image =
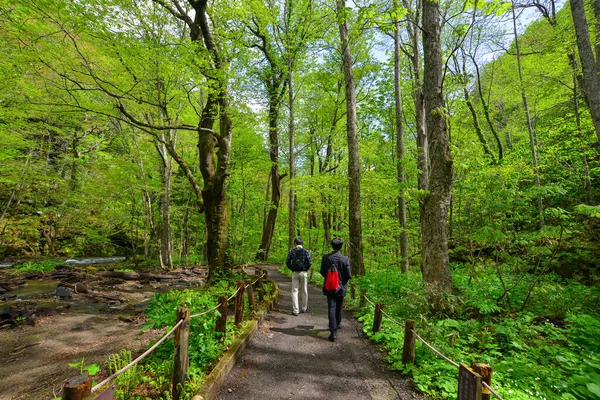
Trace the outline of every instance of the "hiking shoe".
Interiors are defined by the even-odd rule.
[[[289,314],[296,316],[300,315],[298,314],[300,313],[292,312]]]
[[[307,308],[303,308],[302,311],[302,313],[307,313],[308,311],[308,309]]]
[[[335,342],[337,338],[335,330],[334,332],[333,330],[330,334],[330,335],[328,339],[330,341]]]

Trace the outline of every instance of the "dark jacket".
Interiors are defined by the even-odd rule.
[[[338,274],[340,282],[340,288],[336,294],[336,295],[345,297],[348,285],[348,281],[352,278],[348,257],[344,256],[339,251],[335,251],[331,253],[324,255],[321,262],[320,274],[325,278],[329,269],[332,264],[332,262],[336,264],[338,270]],[[323,294],[332,294],[326,291],[323,287]]]
[[[291,250],[290,250],[286,259],[286,266],[292,271],[308,271],[312,265],[312,261],[311,257],[310,252],[302,247],[298,246]],[[294,262],[295,259],[298,262]]]

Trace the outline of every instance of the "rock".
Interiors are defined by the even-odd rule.
[[[131,323],[135,321],[133,317],[131,316],[125,316],[122,315],[118,316],[118,319],[122,321],[122,322]]]
[[[56,290],[55,295],[62,298],[72,298],[73,290],[73,289],[67,287],[61,286],[59,286]]]
[[[89,293],[89,291],[87,287],[82,283],[79,283],[79,282],[75,284],[75,292],[77,293],[81,293],[85,294]]]

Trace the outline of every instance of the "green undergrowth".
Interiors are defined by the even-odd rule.
[[[249,314],[249,307],[245,296],[244,321],[239,327],[235,327],[231,310],[227,323],[227,332],[224,338],[214,330],[216,320],[220,314],[216,311],[191,319],[189,339],[189,371],[183,399],[188,399],[197,393],[207,373],[211,371],[222,355],[247,325]],[[149,356],[130,370],[116,378],[116,386],[115,398],[121,400],[161,399],[166,400],[171,399],[170,386],[173,372],[174,338],[172,337],[164,342]],[[192,315],[204,312],[216,306],[220,296],[230,297],[237,289],[236,280],[244,280],[248,283],[254,277],[242,276],[235,276],[198,290],[174,290],[163,293],[156,293],[151,300],[146,311],[147,319],[143,329],[162,329],[166,331],[176,324],[176,314],[179,306],[186,305]],[[117,354],[112,355],[105,364],[111,374],[128,364],[132,358],[131,352],[123,350]],[[272,284],[266,284],[267,293],[272,293],[274,289]],[[235,300],[231,299],[229,304],[231,309]]]
[[[11,269],[10,272],[17,275],[24,275],[34,273],[49,273],[54,271],[58,266],[63,264],[59,261],[45,260],[47,261],[28,261],[18,265]]]
[[[536,277],[507,265],[498,266],[502,273],[483,265],[454,265],[452,271],[455,290],[446,300],[450,310],[444,314],[429,309],[422,289],[422,279],[419,273],[401,274],[392,269],[372,271],[366,276],[355,280],[359,288],[366,289],[370,300],[384,303],[386,312],[401,323],[406,319],[415,319],[417,332],[443,354],[458,363],[489,363],[493,369],[492,387],[504,398],[513,400],[538,399],[587,400],[600,399],[600,297],[600,288],[562,280],[554,275],[545,275],[535,282]],[[355,313],[364,326],[364,331],[388,351],[388,360],[394,368],[412,376],[418,388],[435,399],[457,399],[457,368],[436,355],[417,339],[415,349],[415,365],[402,365],[403,328],[384,317],[381,332],[372,334],[373,309],[369,304]],[[504,287],[511,289],[507,296],[498,276],[502,276]]]

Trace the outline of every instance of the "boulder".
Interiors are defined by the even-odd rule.
[[[73,289],[67,287],[61,286],[59,286],[56,290],[55,295],[62,298],[72,298],[73,290]]]
[[[78,282],[75,285],[75,292],[77,293],[81,293],[85,294],[89,293],[89,292],[88,288],[82,283]]]

